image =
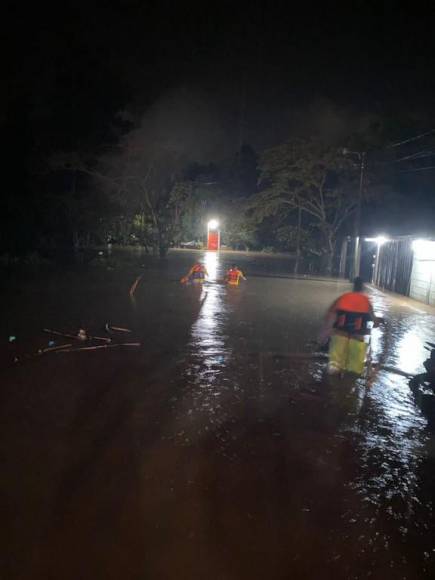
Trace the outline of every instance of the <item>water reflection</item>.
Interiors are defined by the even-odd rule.
[[[360,474],[349,486],[358,492],[366,507],[352,517],[362,518],[372,532],[365,535],[366,541],[362,543],[361,550],[383,553],[383,558],[391,559],[391,566],[399,566],[404,563],[394,559],[398,555],[391,552],[391,544],[415,537],[429,525],[430,512],[422,505],[419,472],[426,455],[427,434],[425,429],[426,422],[415,405],[406,378],[381,370],[376,376],[372,388],[367,390],[359,421],[359,430],[355,437],[360,460]],[[417,372],[425,356],[424,343],[426,330],[415,324],[415,314],[393,319],[385,328],[374,330],[372,338],[372,346],[375,360],[379,360],[408,372]],[[394,311],[394,299],[378,294],[375,298],[375,310]]]
[[[357,537],[349,535],[354,557],[374,569],[380,561],[402,570],[407,564],[401,551],[402,542],[419,544],[431,518],[430,504],[421,497],[421,470],[427,454],[426,422],[414,404],[406,378],[384,371],[377,372],[371,389],[363,379],[325,389],[321,377],[321,363],[314,361],[305,366],[291,360],[277,364],[272,360],[249,360],[247,353],[269,351],[275,340],[283,342],[288,330],[300,343],[307,338],[310,329],[300,323],[318,290],[308,284],[255,281],[250,280],[249,292],[226,288],[216,282],[222,276],[220,256],[209,253],[203,257],[211,278],[201,293],[202,307],[191,328],[183,372],[181,391],[176,407],[177,431],[175,438],[178,444],[202,447],[241,463],[244,452],[235,423],[240,422],[254,434],[255,442],[251,452],[263,457],[269,454],[272,463],[294,455],[297,448],[292,449],[292,441],[297,441],[316,466],[323,460],[331,473],[333,466],[327,457],[334,457],[335,447],[325,444],[323,429],[346,450],[348,444],[352,450],[352,460],[343,459],[336,476],[344,498],[340,513],[346,531],[352,527]],[[427,330],[422,327],[420,317],[398,308],[394,299],[377,292],[374,297],[376,312],[390,319],[388,326],[373,330],[372,343],[374,360],[411,372],[417,370],[425,356],[424,341],[435,328],[435,324],[425,319]],[[269,474],[273,491],[279,495],[280,485],[271,469]],[[316,482],[310,481],[304,494],[317,491]],[[314,385],[306,380],[310,372],[319,379]],[[290,288],[291,300],[281,306]],[[338,556],[343,550],[344,539],[337,548]],[[251,426],[246,417],[255,418]],[[317,385],[324,391],[315,393]],[[242,416],[241,409],[250,411]]]
[[[218,253],[209,251],[205,253],[204,259],[204,263],[207,269],[209,276],[209,280],[214,283],[216,280],[219,262]]]
[[[397,349],[397,355],[401,370],[411,373],[421,372],[421,364],[425,357],[424,354],[424,339],[422,339],[421,332],[420,330],[411,328],[406,331],[399,342]]]
[[[203,259],[209,275],[208,281],[202,289],[200,300],[201,306],[198,316],[191,328],[185,362],[183,366],[183,393],[177,404],[178,423],[179,427],[178,436],[182,443],[199,443],[202,439],[211,437],[217,441],[217,450],[225,454],[228,440],[230,436],[227,426],[233,404],[237,399],[237,385],[228,376],[228,368],[232,355],[226,331],[229,311],[225,285],[217,281],[223,277],[222,266],[219,254],[214,252],[206,252]]]
[[[191,339],[188,346],[191,350],[191,355],[199,358],[205,367],[209,367],[221,362],[224,356],[227,352],[225,346],[225,337],[222,331],[222,325],[224,313],[222,294],[224,289],[219,285],[215,283],[209,284],[202,289],[201,300],[202,305],[197,319],[192,327],[191,334]],[[212,276],[210,273],[210,280]]]

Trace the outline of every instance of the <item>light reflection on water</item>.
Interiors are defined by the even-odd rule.
[[[191,337],[188,346],[191,350],[191,354],[195,356],[206,368],[223,362],[227,353],[226,342],[226,337],[222,331],[223,323],[223,314],[222,287],[216,284],[212,285],[202,288],[201,299],[202,305],[197,319],[194,323],[191,330]]]
[[[422,506],[420,501],[421,467],[427,456],[428,434],[426,430],[426,421],[416,406],[406,378],[395,373],[380,370],[377,374],[371,388],[367,389],[363,406],[360,415],[359,428],[356,439],[360,462],[360,473],[350,485],[361,497],[370,513],[376,515],[375,519],[366,518],[375,529],[384,528],[380,549],[388,551],[389,541],[397,534],[404,538],[412,531],[414,535],[429,528],[432,508],[429,504]],[[373,330],[372,343],[374,359],[407,372],[422,372],[421,363],[427,356],[423,347],[429,332],[434,331],[434,320],[429,324],[426,316],[426,327],[416,324],[416,316],[411,314],[392,318],[385,327]],[[388,314],[394,305],[393,301],[383,294],[375,293],[375,310]]]
[[[418,372],[421,366],[422,353],[424,352],[424,341],[418,329],[412,328],[414,329],[409,329],[404,334],[397,347],[397,356],[401,366],[401,370],[411,373],[415,373]]]
[[[197,318],[191,327],[190,338],[187,346],[186,361],[184,368],[183,395],[177,406],[179,423],[182,427],[178,434],[184,443],[198,442],[204,437],[214,437],[221,453],[225,454],[226,446],[229,435],[225,426],[229,420],[232,404],[239,399],[237,393],[239,389],[235,381],[231,381],[226,376],[232,353],[225,330],[228,316],[231,308],[226,299],[226,286],[217,281],[223,277],[222,266],[219,254],[215,252],[206,252],[203,260],[209,274],[208,281],[202,288],[200,297],[201,307]]]
[[[347,386],[343,385],[331,407],[348,405],[347,428],[342,431],[343,437],[354,442],[358,466],[356,475],[342,481],[359,498],[342,517],[349,522],[360,522],[366,534],[357,543],[362,557],[381,551],[399,567],[400,550],[390,548],[403,541],[414,541],[430,524],[432,509],[428,503],[422,504],[421,479],[422,465],[427,459],[427,440],[426,421],[415,404],[406,378],[383,370],[377,372],[371,388],[362,380],[357,381],[346,402],[345,390]],[[176,440],[182,444],[200,444],[211,436],[217,453],[236,459],[240,451],[232,439],[230,424],[238,417],[234,406],[248,389],[243,371],[236,372],[232,366],[236,357],[243,362],[243,351],[232,352],[229,319],[239,308],[240,293],[230,291],[215,282],[223,275],[219,254],[206,253],[204,262],[209,272],[210,283],[203,286],[199,298],[202,304],[199,314],[191,328],[183,372],[182,393],[176,408],[178,429]],[[435,320],[425,317],[426,328],[421,324],[423,316],[403,310],[394,311],[394,300],[378,292],[374,295],[375,311],[389,319],[387,325],[373,331],[372,339],[373,359],[408,372],[418,372],[425,357],[424,343],[435,330]],[[271,409],[287,403],[278,397],[284,391],[276,378],[269,392],[260,380],[255,388],[257,400],[266,395],[265,402]],[[268,327],[258,323],[247,330],[238,330],[250,343],[250,348],[255,351],[255,340],[261,341],[267,334]],[[291,392],[295,390],[291,369],[281,374]],[[304,407],[310,428],[316,425],[309,420],[310,406]],[[289,433],[299,438],[298,428],[289,426]],[[319,375],[316,384],[322,386],[321,369],[314,366]],[[254,304],[269,304],[266,296]],[[308,379],[308,372],[301,379],[301,384]],[[279,328],[273,318],[273,329]],[[332,426],[338,431],[339,425]]]
[[[204,263],[209,275],[209,280],[212,282],[216,282],[219,263],[219,258],[217,252],[207,251],[204,257]]]

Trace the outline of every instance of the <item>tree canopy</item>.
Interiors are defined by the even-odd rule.
[[[340,150],[317,141],[297,139],[265,150],[260,160],[260,191],[251,202],[251,209],[259,219],[280,214],[290,215],[300,211],[303,215],[303,223],[309,228],[314,228],[320,236],[320,245],[325,257],[327,271],[331,272],[334,253],[338,234],[347,226],[358,202],[357,172],[353,163]]]

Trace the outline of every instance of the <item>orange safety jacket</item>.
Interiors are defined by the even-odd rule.
[[[205,277],[206,271],[204,267],[200,264],[195,264],[191,269],[189,276],[193,279],[199,280],[200,279],[204,279]]]
[[[372,320],[372,307],[369,299],[365,294],[357,292],[348,292],[339,297],[334,305],[334,310],[336,314],[336,320],[334,326],[337,330],[343,331],[350,334],[364,335],[370,333],[367,326],[368,322]]]
[[[227,273],[227,282],[232,285],[238,285],[240,279],[243,275],[241,271],[237,269],[229,269]]]

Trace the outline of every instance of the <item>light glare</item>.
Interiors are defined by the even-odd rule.
[[[208,223],[208,227],[210,230],[214,230],[218,228],[219,224],[219,222],[215,219],[211,219]]]
[[[431,260],[435,260],[435,241],[421,239],[413,240],[412,247],[417,259],[425,260],[423,259]]]
[[[371,242],[375,242],[380,246],[384,244],[385,243],[390,241],[389,238],[388,238],[384,236],[378,236],[376,237],[371,237],[365,238],[365,241]]]

